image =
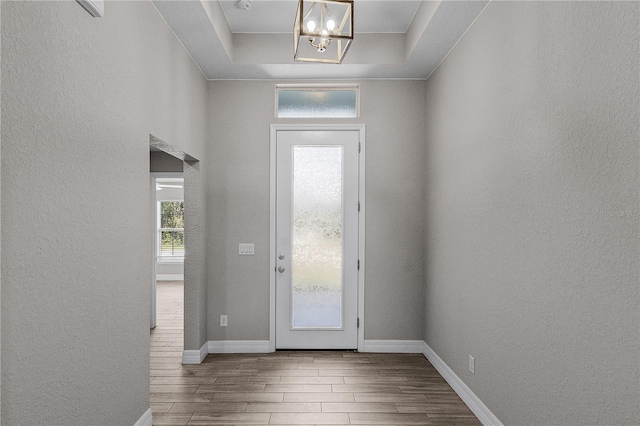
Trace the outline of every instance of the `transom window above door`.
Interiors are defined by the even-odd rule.
[[[276,85],[276,117],[281,118],[354,118],[359,116],[359,85],[345,84],[343,85]]]

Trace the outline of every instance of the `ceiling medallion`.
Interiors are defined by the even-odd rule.
[[[294,60],[300,62],[330,63],[341,64],[353,38],[353,0],[321,0],[311,1],[299,0],[294,27]]]

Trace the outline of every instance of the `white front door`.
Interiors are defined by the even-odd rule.
[[[276,349],[357,349],[358,266],[358,202],[359,132],[355,130],[327,130],[317,131],[295,130],[278,130],[276,137],[276,296]]]

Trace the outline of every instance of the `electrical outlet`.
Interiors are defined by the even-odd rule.
[[[220,315],[220,326],[222,327],[226,327],[227,325],[227,315]]]
[[[469,369],[472,374],[475,374],[475,359],[473,356],[469,355]]]

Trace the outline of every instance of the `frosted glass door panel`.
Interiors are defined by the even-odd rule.
[[[293,180],[292,203],[293,207],[292,234],[292,328],[342,328],[343,324],[343,165],[343,146],[293,146]]]

